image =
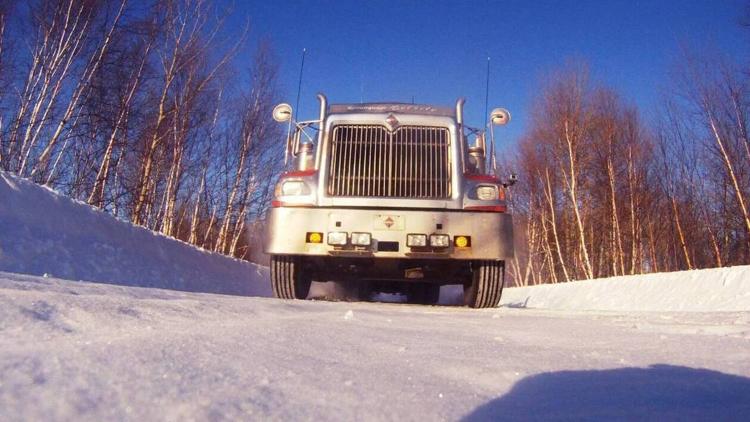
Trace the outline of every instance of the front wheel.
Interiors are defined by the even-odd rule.
[[[294,256],[280,255],[273,255],[271,258],[271,278],[274,296],[283,299],[306,299],[308,295],[312,281],[309,272],[304,271],[302,258]]]
[[[495,307],[499,304],[502,292],[504,280],[504,261],[493,261],[483,260],[473,262],[471,272],[470,280],[464,284],[464,304],[473,308],[486,308]]]

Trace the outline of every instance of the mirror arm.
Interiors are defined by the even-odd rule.
[[[286,142],[284,154],[284,168],[288,167],[289,155],[290,151],[291,133],[292,119],[290,119],[288,123]]]

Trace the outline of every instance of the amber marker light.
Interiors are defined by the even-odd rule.
[[[322,243],[323,237],[323,233],[317,232],[308,232],[306,235],[306,242],[309,243]]]
[[[454,244],[455,246],[460,248],[469,247],[471,246],[471,240],[470,236],[455,236],[454,239]]]

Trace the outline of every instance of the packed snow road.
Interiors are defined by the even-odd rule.
[[[374,303],[295,302],[66,281],[0,272],[0,420],[217,420],[228,419],[325,420],[540,419],[629,419],[648,416],[654,419],[742,419],[750,410],[750,312],[715,313],[577,313],[506,308],[487,310]]]

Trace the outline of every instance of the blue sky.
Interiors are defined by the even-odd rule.
[[[263,36],[271,41],[281,62],[281,78],[285,101],[295,104],[301,50],[307,47],[300,117],[313,119],[316,115],[315,92],[324,91],[332,102],[398,101],[452,105],[459,96],[467,97],[467,116],[470,124],[480,126],[484,118],[484,91],[487,55],[491,56],[490,108],[503,105],[513,113],[513,122],[499,134],[507,142],[514,143],[527,127],[530,106],[543,77],[571,59],[585,60],[589,65],[593,78],[615,88],[628,100],[638,105],[646,116],[657,106],[680,47],[701,49],[714,48],[746,60],[750,51],[750,29],[742,29],[738,23],[747,4],[741,0],[568,1],[319,1],[253,1],[234,3],[235,12],[230,25],[240,26],[245,18],[250,18],[252,40]]]

